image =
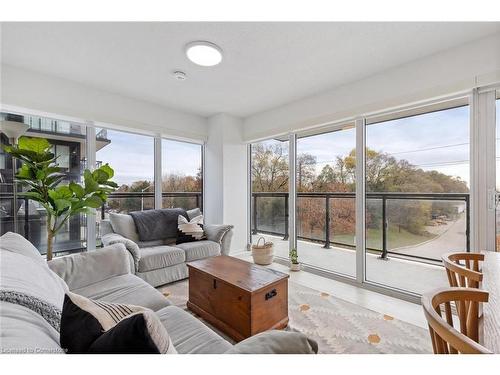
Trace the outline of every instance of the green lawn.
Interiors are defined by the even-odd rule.
[[[387,237],[388,250],[405,246],[412,246],[429,240],[435,237],[435,235],[417,235],[409,232],[403,229],[399,230],[396,226],[389,225]],[[367,246],[371,248],[382,249],[382,233],[381,229],[368,229],[367,236]],[[338,235],[334,235],[333,241],[336,242],[354,245],[354,234],[340,234]]]

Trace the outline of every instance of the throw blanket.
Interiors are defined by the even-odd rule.
[[[24,293],[6,290],[0,290],[0,301],[16,304],[28,308],[41,316],[58,332],[60,331],[61,311],[57,307],[38,298]]]
[[[178,216],[181,215],[188,218],[186,211],[180,208],[175,208],[171,209],[164,209],[130,212],[130,214],[134,220],[140,241],[149,241],[162,240],[170,238],[177,238],[177,229]]]

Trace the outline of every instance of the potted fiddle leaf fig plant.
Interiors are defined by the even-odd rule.
[[[300,271],[301,267],[299,262],[298,259],[298,254],[297,249],[293,248],[294,249],[291,249],[289,253],[290,263],[290,270],[293,271]]]
[[[68,220],[72,216],[84,213],[88,213],[90,208],[98,208],[102,206],[110,193],[119,186],[111,180],[114,174],[113,168],[106,164],[92,171],[85,169],[83,176],[83,184],[72,182],[62,185],[60,184],[66,177],[57,164],[57,158],[51,151],[51,145],[46,139],[40,138],[20,137],[17,145],[3,146],[4,150],[13,157],[23,162],[16,175],[18,182],[27,186],[28,190],[19,194],[20,196],[38,202],[46,211],[47,239],[47,260],[51,260],[53,256],[53,245],[55,236]]]

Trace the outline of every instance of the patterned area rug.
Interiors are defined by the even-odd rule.
[[[428,331],[419,327],[373,311],[332,296],[326,293],[311,289],[289,281],[289,329],[301,332],[316,340],[319,346],[319,353],[328,354],[383,354],[428,354],[433,352]],[[158,288],[173,304],[185,309],[188,295],[188,280],[179,282]]]

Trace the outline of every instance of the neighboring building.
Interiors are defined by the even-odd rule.
[[[75,123],[47,118],[6,113],[0,113],[1,119],[28,124],[29,128],[26,136],[46,138],[53,146],[53,151],[58,157],[58,163],[67,177],[64,182],[76,181],[80,182],[82,173],[86,166],[86,130],[85,126]],[[17,212],[18,226],[18,232],[28,238],[43,254],[45,251],[45,210],[35,202],[29,201],[27,210],[23,199],[18,200],[16,209],[14,206],[12,158],[1,150],[0,155],[0,219],[1,225],[0,234],[10,231],[14,231],[14,211]],[[72,217],[68,222],[67,225],[56,238],[55,248],[56,252],[77,250],[85,247],[86,229],[86,215]],[[96,145],[97,151],[110,143],[105,130],[103,130],[96,135]],[[1,144],[9,144],[9,139],[1,132]],[[17,190],[22,191],[19,185]]]

